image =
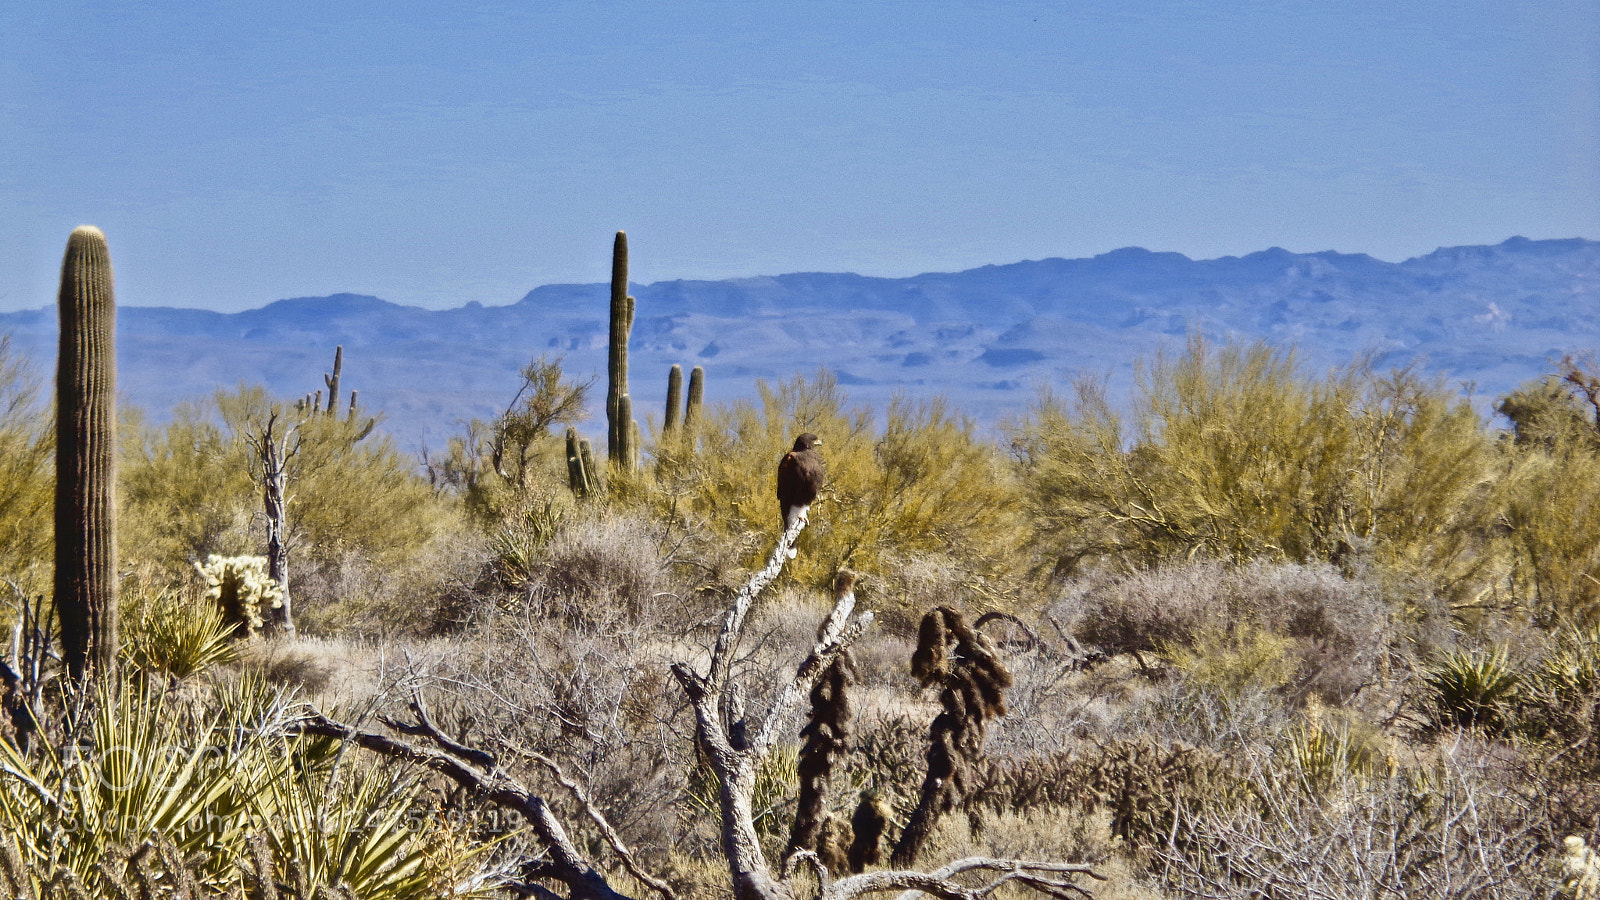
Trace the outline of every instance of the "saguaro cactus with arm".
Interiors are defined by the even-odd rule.
[[[622,400],[628,393],[628,347],[636,304],[635,298],[628,295],[628,247],[626,233],[619,230],[614,241],[611,289],[607,400],[606,405],[608,424],[608,457],[613,465],[628,470],[633,468],[633,423],[630,415],[623,415]]]
[[[329,417],[336,415],[342,367],[342,345],[337,346],[331,374],[324,373],[324,380],[328,390],[328,400],[326,413]],[[354,411],[353,398],[352,394],[352,416]]]
[[[117,606],[116,469],[115,305],[112,268],[105,236],[93,226],[81,226],[70,235],[63,262],[58,300],[60,327],[57,378],[57,479],[55,509],[55,573],[54,596],[60,621],[64,658],[72,678],[81,680],[89,670],[106,672],[114,663],[118,647]]]

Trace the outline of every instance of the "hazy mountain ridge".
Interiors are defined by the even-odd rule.
[[[1297,346],[1308,369],[1322,369],[1371,351],[1387,366],[1424,358],[1424,368],[1456,382],[1473,382],[1482,403],[1547,370],[1561,353],[1600,347],[1600,241],[1512,239],[1497,245],[1446,248],[1399,263],[1334,252],[1299,254],[1277,248],[1207,261],[1130,247],[1087,259],[1046,259],[896,279],[826,273],[633,285],[639,308],[632,341],[632,382],[637,411],[658,417],[668,365],[706,366],[710,400],[750,396],[755,377],[781,378],[827,365],[860,398],[879,403],[901,388],[915,395],[942,394],[987,422],[1026,408],[1039,383],[1063,384],[1079,373],[1112,377],[1113,390],[1126,389],[1131,361],[1160,347],[1177,347],[1192,330],[1217,338],[1237,335]],[[564,353],[571,373],[604,374],[607,284],[539,286],[514,304],[431,311],[355,294],[287,299],[237,314],[132,305],[119,310],[121,389],[129,401],[161,416],[177,402],[242,382],[263,383],[275,394],[292,398],[320,388],[335,345],[346,346],[345,380],[409,447],[442,444],[460,419],[494,414],[514,393],[518,368],[539,352]],[[0,314],[0,327],[47,372],[55,320],[49,309]]]

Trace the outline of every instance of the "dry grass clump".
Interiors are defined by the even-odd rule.
[[[1194,560],[1115,578],[1085,578],[1070,586],[1052,611],[1069,621],[1075,636],[1110,653],[1134,653],[1145,663],[1149,654],[1183,652],[1195,659],[1212,656],[1227,644],[1238,644],[1276,634],[1291,643],[1285,650],[1292,662],[1290,678],[1298,691],[1343,700],[1374,680],[1394,633],[1389,611],[1376,584],[1346,579],[1330,566],[1257,561],[1239,567],[1212,560]]]
[[[662,594],[670,591],[669,573],[661,548],[660,530],[643,519],[615,517],[584,517],[557,531],[534,561],[533,582],[550,597],[562,599],[572,611],[612,607],[640,613],[656,606]]]
[[[375,638],[427,637],[456,631],[470,621],[480,603],[482,574],[491,559],[480,539],[463,532],[443,532],[433,536],[403,561],[386,560],[353,550],[321,560],[300,560],[291,556],[291,583],[294,587],[298,630],[311,635]]]

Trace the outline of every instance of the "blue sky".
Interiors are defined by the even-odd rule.
[[[352,291],[430,307],[513,302],[538,283],[605,280],[613,231],[630,231],[636,281],[843,270],[891,276],[1051,256],[1088,256],[1131,244],[1207,258],[1268,248],[1365,252],[1393,261],[1446,245],[1499,242],[1508,236],[1600,238],[1600,4],[1597,0],[1345,2],[804,2],[492,3],[5,0],[0,6],[0,311],[48,305],[67,233],[81,222],[103,226],[111,242],[121,303],[243,309],[284,297]]]

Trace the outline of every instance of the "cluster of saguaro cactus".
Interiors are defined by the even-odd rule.
[[[328,389],[327,406],[323,407],[323,396],[320,390],[307,394],[295,404],[296,411],[305,416],[309,416],[321,413],[331,417],[335,415],[337,410],[342,371],[343,348],[340,344],[336,349],[332,372],[323,374],[323,380]],[[359,391],[351,390],[348,399],[346,420],[353,424],[357,421],[359,413],[358,400]],[[368,436],[375,429],[376,417],[367,417],[353,438],[353,442],[359,441]]]
[[[595,472],[589,440],[580,438],[575,428],[569,427],[566,434],[566,455],[569,478],[569,486],[575,496],[581,498],[594,494],[599,488],[598,474]]]
[[[195,564],[207,587],[205,597],[219,606],[227,623],[233,626],[235,637],[246,637],[256,633],[264,626],[264,611],[282,608],[283,594],[280,585],[267,573],[268,561],[266,557],[254,556],[226,557],[210,554],[204,563]]]
[[[704,392],[704,369],[698,365],[691,371],[686,401],[683,396],[683,374],[681,365],[673,365],[669,372],[663,431],[663,436],[671,436],[680,432],[685,435],[694,435],[701,417]]]
[[[633,417],[628,382],[628,347],[635,311],[636,299],[628,294],[628,249],[626,233],[619,230],[614,242],[611,290],[608,367],[608,387],[606,405],[608,425],[608,456],[612,465],[625,471],[636,470],[638,462],[639,428]]]
[[[115,310],[112,269],[105,234],[91,226],[81,226],[70,235],[63,261],[58,299],[60,328],[57,379],[57,481],[55,499],[55,601],[60,623],[64,659],[72,678],[82,679],[88,670],[105,671],[113,666],[118,648],[117,608]]]

